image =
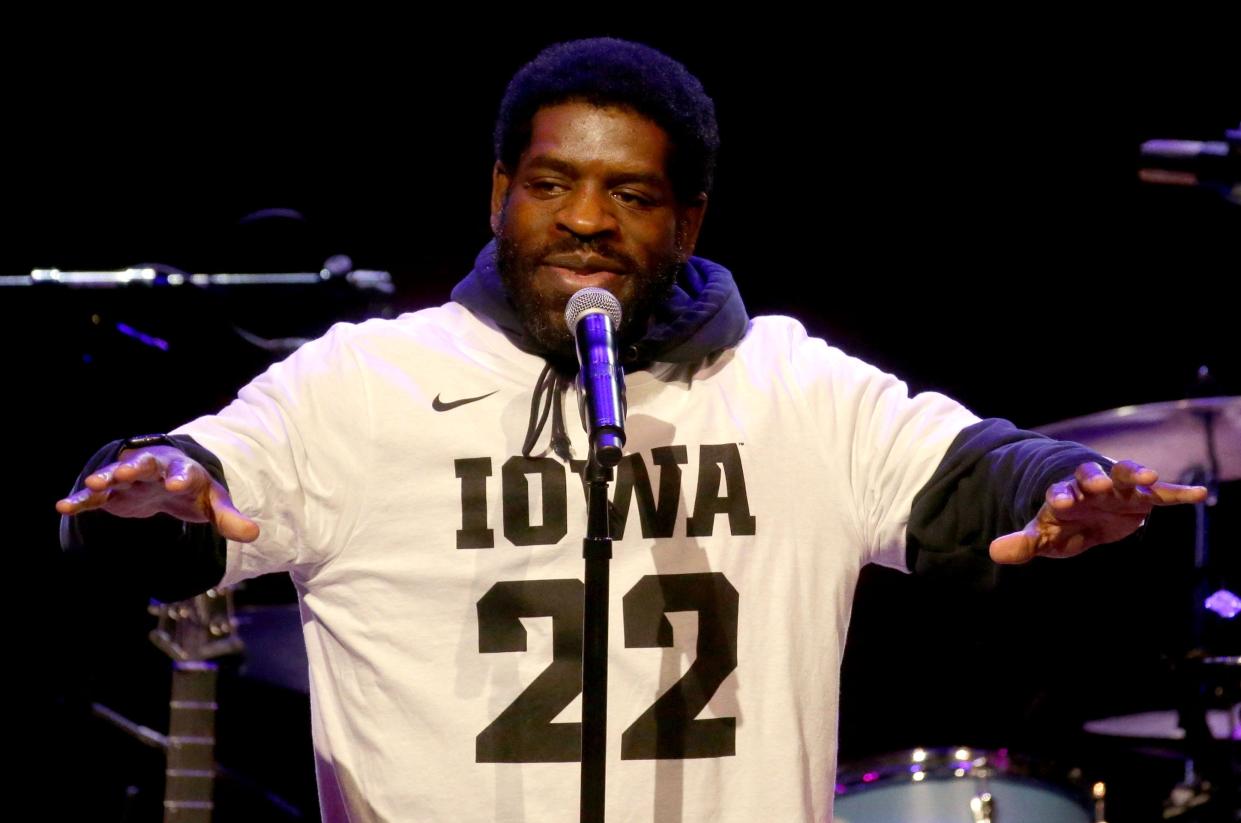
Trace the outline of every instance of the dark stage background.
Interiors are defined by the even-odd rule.
[[[53,504],[97,445],[134,432],[159,431],[220,406],[273,356],[239,338],[234,326],[264,338],[319,335],[332,322],[442,303],[486,240],[492,117],[508,76],[545,43],[591,32],[563,29],[534,36],[409,33],[303,41],[244,34],[208,46],[167,39],[123,58],[102,50],[16,87],[0,275],[26,275],[32,268],[112,269],[153,261],[187,271],[317,271],[329,255],[348,254],[356,267],[391,271],[397,292],[386,299],[338,288],[199,290],[12,288],[0,290],[10,375],[8,431],[18,453],[6,484],[9,555],[20,557],[17,612],[24,617],[11,671],[35,692],[31,739],[48,747],[29,764],[37,774],[90,765],[88,778],[62,776],[60,802],[93,810],[89,819],[120,820],[126,786],[139,786],[134,819],[145,819],[159,799],[159,758],[88,715],[97,699],[162,729],[167,664],[146,641],[145,595],[103,565],[60,557]],[[1212,67],[1142,45],[1108,48],[1058,33],[1023,46],[1006,38],[894,39],[873,29],[713,40],[616,26],[608,31],[663,47],[697,73],[716,100],[724,147],[698,253],[733,269],[752,314],[791,313],[833,344],[904,377],[915,390],[940,389],[977,411],[1028,427],[1128,404],[1241,392],[1235,294],[1241,210],[1207,191],[1140,186],[1136,148],[1146,137],[1218,138],[1241,117],[1236,88]],[[920,579],[870,569],[859,588],[844,676],[840,740],[842,761],[922,745],[1008,746],[1112,776],[1121,768],[1155,775],[1131,796],[1156,804],[1179,775],[1169,758],[1134,761],[1078,734],[1083,719],[1171,706],[1169,663],[1182,649],[1191,520],[1180,513],[1160,513],[1143,542],[1099,549],[1074,561],[1003,570],[962,566]],[[221,685],[220,760],[314,815],[306,698],[232,674]],[[1217,547],[1237,554],[1239,490],[1225,486],[1218,511]],[[224,790],[234,808],[266,808],[243,780]],[[263,581],[242,597],[268,603],[288,594],[280,581]],[[121,322],[168,341],[167,352],[114,332]],[[243,219],[263,209],[293,209],[301,218]],[[1215,382],[1196,380],[1204,364]]]

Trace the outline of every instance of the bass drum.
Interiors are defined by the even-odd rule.
[[[1103,784],[1096,784],[1091,791],[1074,791],[1066,781],[1049,782],[1047,771],[1003,750],[991,751],[963,748],[918,749],[842,766],[836,786],[835,823],[967,823],[971,821],[995,823],[1085,823],[1103,819]]]

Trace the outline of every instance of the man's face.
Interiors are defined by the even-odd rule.
[[[628,109],[569,102],[540,109],[533,118],[531,141],[514,170],[497,163],[494,171],[491,224],[496,236],[500,274],[528,332],[548,351],[572,358],[572,337],[562,318],[568,297],[585,286],[609,289],[623,306],[622,338],[640,337],[652,307],[665,296],[694,247],[705,208],[705,194],[688,206],[677,201],[666,169],[672,144],[661,127]]]

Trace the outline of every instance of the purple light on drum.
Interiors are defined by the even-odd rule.
[[[837,795],[841,795],[846,793],[848,788],[843,784],[837,783],[835,791]]]
[[[864,783],[870,783],[874,782],[879,779],[880,776],[878,772],[868,772],[863,775],[862,779]]]
[[[919,765],[913,765],[909,767],[909,772],[915,774],[921,772],[923,769],[923,767]]]
[[[1205,607],[1224,618],[1231,619],[1241,612],[1241,599],[1235,594],[1225,589],[1221,589],[1208,597],[1204,603]]]
[[[159,349],[163,351],[168,351],[170,347],[167,341],[144,333],[126,324],[117,322],[116,327],[117,331],[127,336],[129,336],[148,346]]]

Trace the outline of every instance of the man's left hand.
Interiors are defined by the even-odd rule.
[[[1120,461],[1113,466],[1110,475],[1097,463],[1082,463],[1072,479],[1052,484],[1047,490],[1044,503],[1037,515],[1024,529],[995,539],[990,546],[990,556],[996,563],[1011,564],[1024,563],[1037,556],[1060,558],[1076,555],[1096,545],[1117,541],[1135,532],[1143,523],[1154,507],[1200,502],[1206,499],[1207,489],[1201,486],[1185,486],[1160,482],[1156,471],[1131,461]]]

